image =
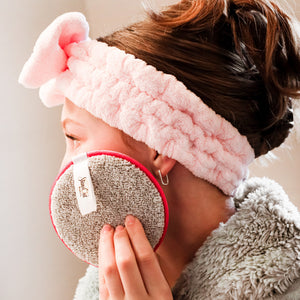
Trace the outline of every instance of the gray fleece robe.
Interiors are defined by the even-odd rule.
[[[213,231],[202,246],[198,250],[194,258],[185,268],[172,291],[175,300],[191,300],[270,299],[300,300],[300,215],[297,209],[290,201],[280,185],[267,178],[251,178],[241,185],[235,196],[236,212],[225,224],[221,223],[217,229]],[[80,279],[75,295],[74,300],[98,300],[98,269],[89,265],[84,277]]]

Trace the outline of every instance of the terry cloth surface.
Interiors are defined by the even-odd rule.
[[[194,259],[185,269],[173,289],[174,300],[259,300],[263,299],[300,300],[300,216],[298,210],[290,201],[280,185],[267,178],[251,178],[240,187],[236,195],[235,200],[237,211],[225,224],[220,224],[219,228],[213,231],[210,236],[196,254]],[[98,269],[89,266],[84,277],[80,279],[75,295],[74,300],[98,300]]]
[[[50,106],[62,104],[66,97],[79,107],[84,109],[111,126],[119,129],[135,139],[143,142],[160,153],[174,159],[183,165],[195,175],[208,181],[220,188],[225,194],[232,195],[237,187],[248,176],[248,165],[254,160],[254,152],[248,142],[246,137],[241,135],[235,127],[205,104],[199,97],[188,89],[172,75],[157,70],[143,61],[115,47],[110,47],[105,43],[88,39],[89,26],[84,17],[81,13],[67,13],[57,18],[42,32],[35,45],[34,50],[30,58],[26,63],[18,81],[27,87],[34,88],[40,87],[40,96],[45,105]]]
[[[74,186],[73,175],[73,164],[59,177],[54,186],[50,199],[50,211],[53,224],[59,236],[68,248],[77,256],[81,259],[98,267],[98,252],[99,234],[104,224],[110,224],[115,227],[124,223],[126,216],[130,214],[136,216],[144,226],[145,232],[152,246],[155,247],[160,241],[164,232],[167,221],[165,217],[167,207],[165,207],[160,193],[148,176],[135,165],[124,159],[108,155],[96,155],[89,158],[88,164],[96,198],[97,206],[97,210],[83,216],[79,210]]]

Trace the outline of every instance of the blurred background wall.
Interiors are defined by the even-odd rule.
[[[91,26],[91,36],[95,38],[136,20],[143,16],[140,0],[29,0],[25,1],[11,0],[2,2],[0,23],[1,37],[0,73],[2,94],[2,107],[0,111],[1,165],[0,182],[1,200],[0,219],[1,237],[0,300],[65,300],[72,299],[78,279],[83,275],[87,265],[70,253],[57,237],[52,227],[48,211],[48,195],[53,181],[57,173],[64,150],[64,140],[59,124],[61,108],[47,109],[40,103],[38,92],[25,89],[17,84],[17,79],[23,65],[31,53],[34,44],[40,32],[57,16],[68,11],[80,11],[85,13]],[[300,207],[300,170],[300,145],[293,140],[293,150],[284,149],[277,151],[279,159],[265,167],[256,163],[251,168],[251,175],[268,176],[280,182],[296,204]],[[299,0],[290,3],[299,17],[300,5]],[[177,1],[157,1],[157,5],[173,3]]]

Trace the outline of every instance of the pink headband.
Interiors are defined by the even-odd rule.
[[[31,56],[24,66],[18,81],[28,88],[40,88],[40,97],[45,105],[50,107],[64,103],[65,97],[69,99],[76,105],[86,110],[111,126],[119,129],[135,139],[143,142],[160,153],[176,160],[192,172],[195,176],[205,179],[218,187],[227,195],[232,195],[241,182],[248,176],[248,165],[254,160],[254,153],[245,136],[241,136],[236,128],[206,105],[201,99],[188,89],[172,75],[166,74],[147,64],[143,61],[115,47],[111,47],[104,43],[88,38],[89,26],[84,16],[80,13],[73,12],[64,14],[52,22],[40,36],[37,41]]]

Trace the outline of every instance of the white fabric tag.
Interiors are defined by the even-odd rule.
[[[83,216],[97,210],[96,198],[94,192],[94,190],[88,166],[88,158],[86,153],[82,153],[72,159],[73,163],[73,173],[74,183],[79,209]]]

